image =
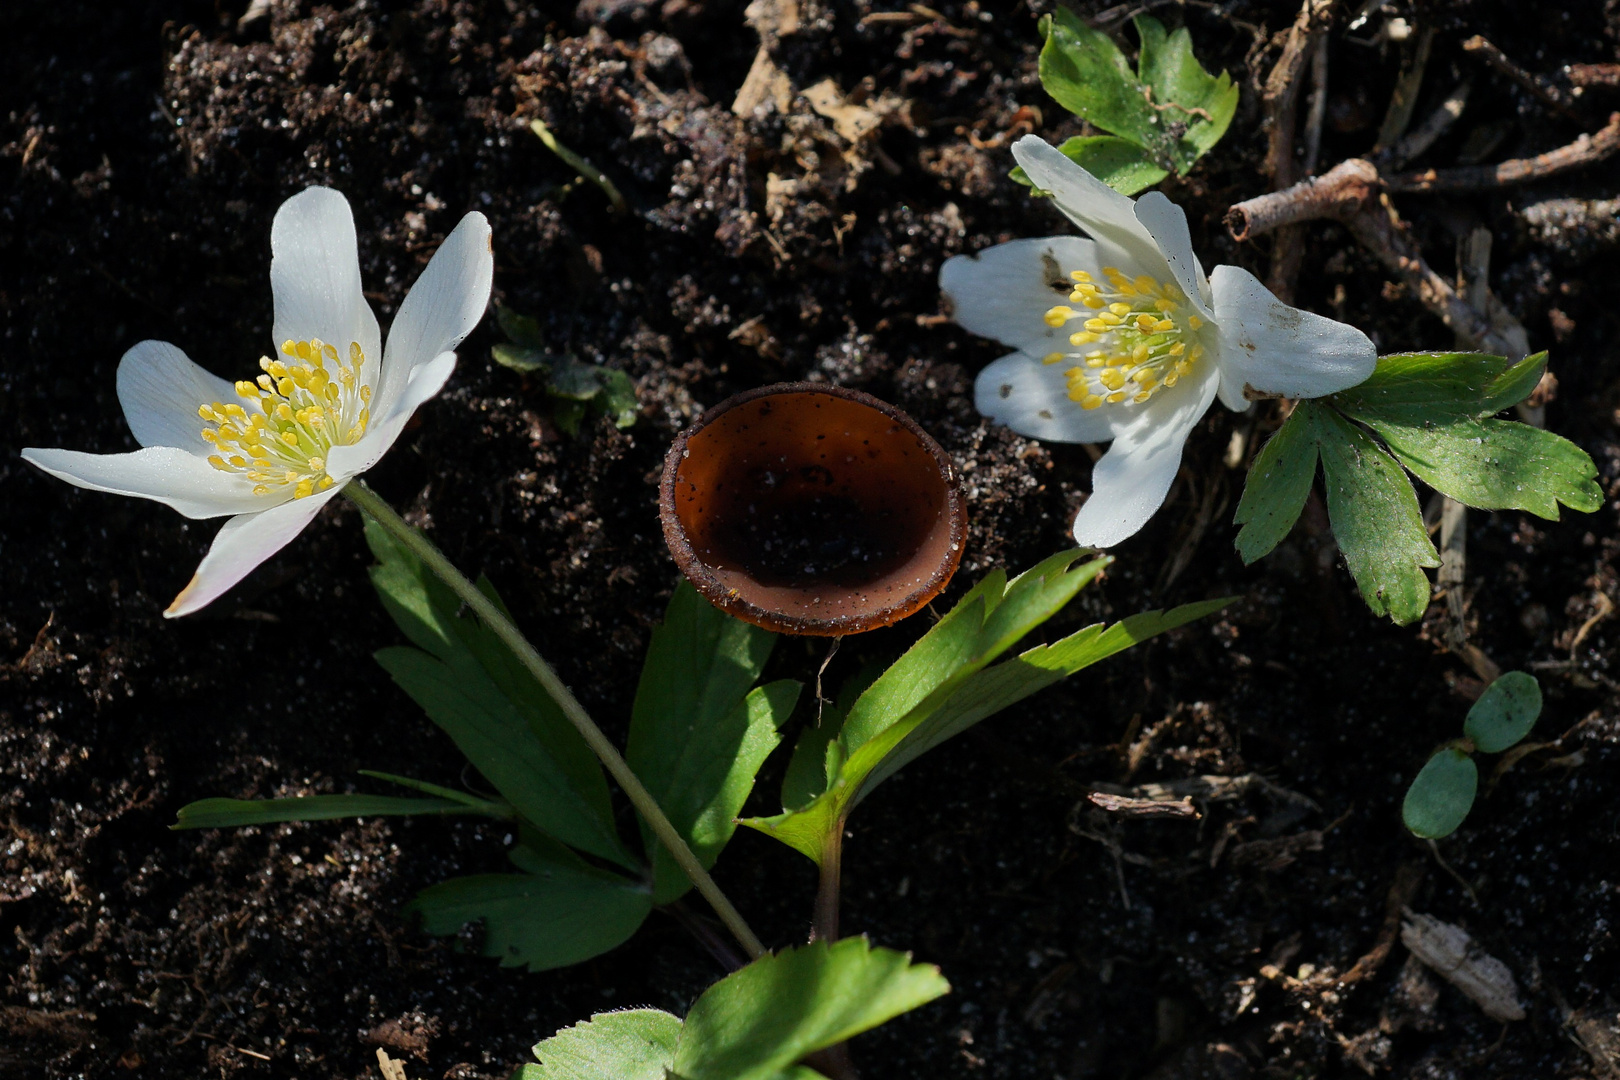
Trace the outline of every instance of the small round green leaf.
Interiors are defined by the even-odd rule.
[[[1490,684],[1468,712],[1464,727],[1465,733],[1482,753],[1500,753],[1524,739],[1532,729],[1542,709],[1542,692],[1537,678],[1522,671],[1512,671],[1504,674]]]
[[[1478,781],[1477,768],[1470,757],[1455,747],[1446,747],[1435,753],[1413,781],[1403,803],[1403,820],[1409,830],[1420,838],[1435,839],[1449,835],[1459,827],[1469,812],[1475,797]]]

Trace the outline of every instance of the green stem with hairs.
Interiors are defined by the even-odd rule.
[[[548,693],[611,774],[653,832],[751,958],[757,959],[766,953],[763,945],[709,874],[620,753],[589,716],[581,704],[510,619],[467,578],[457,570],[435,546],[362,481],[356,479],[343,488],[347,498],[390,533],[460,597],[503,642]]]

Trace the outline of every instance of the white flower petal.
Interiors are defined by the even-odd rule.
[[[1073,526],[1074,539],[1080,546],[1106,548],[1134,535],[1163,504],[1179,467],[1185,442],[1214,399],[1219,378],[1217,370],[1207,362],[1194,369],[1194,373],[1170,390],[1162,390],[1136,412],[1133,421],[1120,429],[1111,446],[1093,469],[1093,491],[1079,512]]]
[[[1150,191],[1137,200],[1135,206],[1136,217],[1152,236],[1167,263],[1176,282],[1205,320],[1213,320],[1211,287],[1194,252],[1185,212],[1160,192]]]
[[[381,339],[377,320],[362,292],[355,229],[349,205],[341,193],[325,187],[311,187],[285,201],[276,213],[272,228],[271,282],[274,300],[274,345],[277,350],[288,340],[301,341],[316,338],[334,346],[346,360],[350,343],[358,343],[367,358],[361,375],[370,385],[381,359]]]
[[[173,344],[147,339],[128,349],[121,360],[116,375],[117,395],[132,433],[141,446],[175,446],[205,457],[215,451],[199,434],[207,425],[198,415],[198,406],[220,402],[238,402],[233,385],[198,366]]]
[[[186,450],[168,446],[152,446],[131,453],[97,454],[61,449],[28,448],[22,451],[23,459],[55,477],[81,488],[159,501],[190,518],[205,518],[263,510],[275,497],[254,496],[251,490],[252,485],[239,477],[216,470],[201,457]]]
[[[1164,261],[1153,238],[1136,217],[1133,200],[1119,193],[1076,164],[1058,150],[1036,136],[1026,135],[1013,145],[1014,157],[1036,187],[1050,192],[1057,207],[1104,248],[1099,257],[1128,274],[1138,271],[1160,276],[1159,267]]]
[[[330,475],[343,480],[368,470],[391,448],[411,416],[419,406],[438,393],[454,369],[457,354],[446,352],[414,370],[405,386],[398,392],[391,412],[373,421],[366,434],[358,443],[350,446],[333,447],[327,456],[327,469]]]
[[[1258,391],[1298,398],[1323,396],[1356,385],[1371,376],[1376,362],[1376,348],[1366,335],[1349,325],[1280,303],[1256,277],[1237,266],[1218,265],[1211,276],[1221,373],[1221,399],[1230,408],[1240,410],[1248,406],[1243,394],[1245,383]]]
[[[393,396],[400,393],[418,367],[435,362],[443,354],[455,348],[477,325],[487,308],[493,277],[492,237],[489,224],[481,213],[468,213],[444,241],[405,298],[389,331],[380,387],[373,405],[374,412],[391,412]]]
[[[975,385],[975,406],[981,414],[1027,437],[1060,442],[1102,442],[1114,437],[1116,426],[1133,414],[1112,406],[1088,411],[1069,399],[1064,371],[1073,363],[1047,364],[1020,351],[993,362],[980,372]]]
[[[1040,239],[1017,240],[992,247],[973,255],[956,256],[946,261],[940,271],[940,288],[950,301],[953,319],[970,332],[1029,352],[1039,358],[1056,349],[1068,349],[1068,336],[1079,326],[1052,328],[1042,320],[1049,309],[1066,302],[1074,283],[1068,274],[1075,269],[1101,276],[1094,242],[1079,237],[1057,236]]]
[[[164,612],[165,617],[177,617],[195,612],[217,598],[292,540],[341,489],[340,485],[306,498],[291,500],[266,510],[234,517],[223,526],[188,584]]]

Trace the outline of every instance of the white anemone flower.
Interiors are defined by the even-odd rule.
[[[377,320],[362,292],[355,229],[348,201],[336,190],[313,186],[283,202],[273,221],[271,270],[276,356],[261,358],[256,379],[229,383],[192,362],[179,348],[164,342],[145,340],[125,352],[117,371],[117,395],[140,450],[115,455],[30,447],[21,457],[48,473],[82,488],[155,500],[190,518],[229,516],[189,583],[164,613],[173,618],[206,606],[293,539],[350,480],[367,470],[391,447],[416,409],[440,390],[454,368],[456,347],[481,320],[491,291],[493,267],[491,230],[482,213],[468,213],[440,247],[399,308],[384,350]]]
[[[1244,410],[1250,394],[1313,398],[1354,386],[1372,374],[1377,352],[1367,336],[1351,326],[1282,304],[1251,274],[1236,266],[1220,265],[1207,278],[1193,251],[1185,213],[1158,191],[1134,200],[1117,193],[1039,138],[1027,135],[1013,146],[1014,155],[1033,183],[1091,238],[1064,236],[1014,241],[945,262],[939,281],[960,326],[1019,350],[985,367],[975,384],[978,411],[1024,435],[1053,442],[1113,442],[1093,470],[1093,490],[1074,522],[1075,541],[1086,547],[1110,547],[1136,533],[1166,499],[1189,434],[1217,397],[1231,410]]]

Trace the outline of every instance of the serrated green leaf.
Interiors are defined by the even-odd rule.
[[[553,360],[544,350],[505,343],[498,343],[491,348],[492,356],[497,363],[510,369],[526,373],[548,368]]]
[[[679,1018],[660,1010],[638,1009],[592,1015],[591,1020],[563,1029],[532,1048],[539,1064],[526,1064],[518,1075],[519,1080],[666,1080],[667,1070],[673,1065],[676,1043],[683,1023]]]
[[[417,648],[400,647],[379,651],[377,659],[520,814],[558,839],[631,869],[638,865],[623,848],[614,826],[606,783],[594,755],[554,703],[498,638],[475,618],[460,616],[460,600],[411,554],[368,519],[365,536],[378,560],[370,575],[385,608]],[[500,601],[486,581],[479,586],[498,606]]]
[[[622,429],[633,426],[638,416],[639,406],[634,382],[626,372],[615,368],[601,367],[598,376],[603,389],[603,394],[597,403],[616,427]]]
[[[679,1033],[672,1073],[684,1080],[773,1080],[809,1053],[841,1042],[948,993],[949,985],[935,966],[911,963],[908,954],[872,948],[864,938],[849,938],[830,945],[821,941],[760,958],[711,987],[694,1004]]]
[[[1039,58],[1039,74],[1043,87],[1062,107],[1109,133],[1125,138],[1147,148],[1161,137],[1162,130],[1131,65],[1110,38],[1093,29],[1070,9],[1060,6],[1043,23],[1046,39]]]
[[[545,345],[540,325],[536,318],[522,314],[504,305],[496,304],[497,321],[500,328],[515,345],[531,349],[540,349]]]
[[[1303,400],[1295,410],[1307,410],[1316,434],[1323,470],[1327,507],[1334,536],[1365,602],[1375,614],[1390,616],[1399,625],[1409,624],[1421,616],[1430,598],[1430,584],[1422,568],[1439,566],[1439,557],[1427,535],[1414,490],[1402,469],[1364,432],[1327,407]]]
[[[1546,367],[1546,352],[1538,353],[1515,363],[1501,357],[1480,353],[1392,353],[1378,358],[1373,375],[1361,383],[1324,400],[1355,419],[1370,423],[1380,421],[1414,427],[1485,418],[1501,411],[1530,395]]]
[[[1239,89],[1224,71],[1217,77],[1206,71],[1196,60],[1189,31],[1184,26],[1167,35],[1161,23],[1149,15],[1138,15],[1134,21],[1141,43],[1138,67],[1140,81],[1151,88],[1164,138],[1179,172],[1184,173],[1225,134],[1235,114],[1239,99]],[[1182,135],[1174,136],[1179,125]]]
[[[274,823],[384,816],[434,815],[458,813],[489,813],[461,802],[442,799],[422,799],[360,794],[339,794],[256,800],[213,798],[191,802],[179,810],[173,829],[238,827]]]
[[[1516,422],[1490,419],[1462,421],[1444,426],[1414,427],[1374,418],[1366,421],[1407,469],[1430,486],[1468,506],[1487,510],[1518,509],[1549,520],[1558,520],[1560,503],[1583,513],[1601,508],[1604,498],[1594,461],[1579,446],[1551,432]]]
[[[780,740],[776,730],[790,715],[801,686],[786,680],[750,691],[773,650],[776,635],[725,614],[703,599],[684,578],[671,597],[663,623],[653,632],[634,702],[627,756],[629,764],[704,864],[710,867],[734,831],[734,820],[753,785],[758,768]],[[667,903],[690,888],[690,883],[643,823],[643,842],[654,855],[656,903]]]
[[[1467,817],[1476,795],[1478,780],[1477,768],[1470,757],[1455,747],[1446,747],[1435,753],[1414,780],[1403,801],[1402,816],[1406,827],[1417,836],[1426,839],[1438,839],[1453,833]]]
[[[1534,727],[1544,704],[1538,679],[1522,671],[1509,671],[1493,681],[1470,708],[1465,721],[1464,731],[1481,753],[1500,753],[1522,741]]]
[[[514,848],[513,859],[530,872],[518,874],[488,874],[450,879],[423,890],[405,909],[420,915],[424,931],[437,936],[453,934],[469,923],[484,922],[483,955],[499,959],[503,967],[525,965],[534,972],[576,964],[613,949],[633,935],[651,911],[652,899],[647,886],[589,866],[567,853]]]
[[[1076,136],[1066,140],[1057,148],[1077,164],[1123,195],[1132,196],[1162,181],[1170,174],[1153,161],[1144,149],[1130,140],[1114,136]],[[1010,179],[1025,186],[1034,187],[1022,167],[1014,167],[1009,174]]]
[[[1296,409],[1263,447],[1250,470],[1233,521],[1242,526],[1234,542],[1244,563],[1251,564],[1271,551],[1287,536],[1303,510],[1316,472],[1318,456],[1314,427],[1308,415],[1300,415]]]

